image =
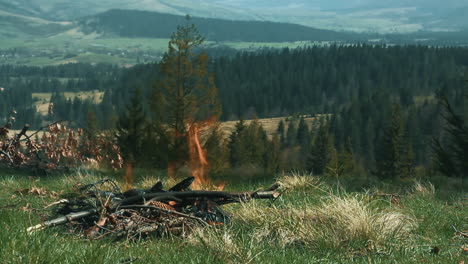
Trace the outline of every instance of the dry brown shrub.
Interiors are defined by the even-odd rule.
[[[121,169],[123,162],[119,149],[113,136],[104,132],[95,134],[85,133],[81,129],[73,130],[57,122],[47,126],[41,138],[37,138],[33,137],[34,134],[27,135],[23,134],[12,136],[4,135],[0,141],[0,164],[4,166],[15,168],[26,168],[49,171],[64,169],[74,168],[85,165],[89,167],[100,167],[104,166],[116,169]],[[8,131],[8,127],[3,127],[3,129]]]

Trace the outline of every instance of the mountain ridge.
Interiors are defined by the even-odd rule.
[[[194,23],[203,35],[210,41],[235,41],[258,42],[283,42],[306,41],[342,41],[363,40],[360,35],[319,29],[296,24],[260,21],[244,21],[209,18],[192,17],[190,23]],[[92,32],[112,34],[122,37],[138,37],[161,38],[168,38],[177,26],[186,23],[184,16],[175,15],[157,12],[132,10],[113,9],[93,16],[86,17],[79,20],[78,24],[83,31],[87,34]]]
[[[321,0],[286,0],[282,1],[268,0],[259,1],[233,0],[200,0],[195,2],[186,0],[145,0],[136,2],[132,0],[102,0],[98,1],[86,0],[0,0],[0,10],[13,11],[54,21],[70,20],[85,16],[93,15],[117,8],[124,9],[152,11],[181,15],[189,14],[193,16],[234,20],[253,20],[278,22],[298,24],[316,28],[332,30],[347,31],[388,33],[395,32],[413,32],[421,30],[456,30],[468,28],[468,22],[460,9],[468,9],[468,3],[463,0],[448,0],[443,2],[434,0],[401,0],[383,3],[370,0],[351,0],[344,3],[340,0],[331,0],[326,2]]]

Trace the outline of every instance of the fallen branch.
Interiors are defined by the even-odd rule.
[[[167,192],[149,193],[130,197],[117,202],[112,206],[116,208],[122,206],[137,203],[144,200],[159,198],[161,198],[157,201],[172,200],[172,197],[179,199],[186,203],[191,203],[195,200],[204,199],[209,199],[219,204],[224,204],[249,201],[253,199],[274,199],[279,197],[280,193],[272,191],[246,192],[235,192],[213,191],[186,191],[182,192]]]
[[[198,221],[204,225],[209,225],[207,222],[202,219],[186,214],[172,210],[170,210],[158,207],[146,205],[126,205],[128,206],[123,206],[119,208],[122,209],[136,209],[134,208],[141,209],[150,209],[157,210],[171,214],[177,215],[183,217],[193,219]]]
[[[89,210],[73,213],[54,219],[47,221],[44,222],[35,226],[30,226],[32,227],[27,228],[27,232],[31,234],[32,233],[36,231],[42,230],[48,227],[51,227],[64,224],[68,222],[74,221],[91,215],[97,214],[97,209],[89,209]]]
[[[92,227],[84,230],[88,237],[102,237],[106,233],[112,232],[122,237],[125,233],[130,238],[139,237],[150,233],[167,234],[198,224],[205,226],[210,225],[222,225],[229,222],[229,215],[221,209],[220,205],[232,203],[245,202],[255,199],[275,199],[279,197],[280,192],[270,191],[232,192],[220,191],[191,191],[189,187],[194,180],[190,177],[180,182],[168,191],[163,191],[161,183],[157,183],[153,188],[145,190],[132,190],[122,193],[112,180],[102,180],[85,186],[81,188],[82,197],[77,200],[63,200],[50,204],[47,208],[53,205],[63,204],[61,211],[62,216],[28,228],[26,232],[30,233],[53,226],[62,225],[80,219],[87,220],[72,223],[85,228],[84,222],[89,223],[99,219]]]

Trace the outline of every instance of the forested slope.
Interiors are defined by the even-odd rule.
[[[332,153],[353,157],[355,166],[353,170],[359,172],[359,165],[371,170],[376,167],[388,151],[383,146],[388,146],[392,141],[391,137],[396,136],[406,159],[417,165],[427,165],[432,158],[430,141],[440,139],[443,145],[447,144],[444,128],[443,109],[438,103],[437,96],[446,96],[459,116],[468,116],[465,97],[468,62],[468,48],[441,48],[418,46],[381,46],[357,45],[346,46],[315,47],[292,50],[266,50],[256,53],[243,53],[229,58],[223,57],[212,60],[209,66],[214,75],[223,109],[222,120],[294,116],[277,131],[282,148],[294,150],[295,156],[284,164],[297,164],[286,168],[307,168],[307,157],[326,157],[324,164],[330,160]],[[136,88],[142,89],[143,97],[139,102],[152,119],[166,119],[164,114],[155,115],[151,113],[151,104],[158,101],[159,77],[158,63],[124,69],[106,65],[74,64],[42,68],[33,67],[3,66],[0,71],[0,87],[4,88],[0,95],[0,118],[5,122],[14,108],[17,112],[15,127],[19,128],[26,122],[35,127],[52,117],[40,116],[35,112],[33,92],[52,92],[51,101],[54,105],[54,119],[74,121],[69,124],[76,127],[113,128]],[[100,100],[67,97],[63,92],[86,91],[103,90],[104,94]],[[302,115],[326,116],[328,120],[322,120],[323,128],[318,131],[300,121]],[[327,150],[323,153],[309,153],[318,149]]]
[[[365,40],[360,34],[336,32],[329,30],[323,30],[294,24],[284,23],[253,21],[240,21],[206,18],[193,17],[191,23],[195,24],[203,35],[209,40],[214,41],[236,41],[259,42],[284,42],[310,40],[315,41],[348,41]],[[96,32],[111,35],[127,37],[168,38],[177,26],[186,23],[184,16],[180,16],[155,12],[130,10],[117,10],[108,11],[97,15],[84,18],[79,20],[79,24],[85,33]]]

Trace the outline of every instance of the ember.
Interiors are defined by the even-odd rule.
[[[159,181],[149,189],[131,189],[123,193],[113,180],[107,179],[81,187],[79,196],[69,200],[61,200],[56,211],[61,217],[50,220],[27,229],[29,233],[49,227],[66,224],[71,230],[90,238],[96,239],[110,235],[126,239],[139,239],[150,235],[159,237],[169,235],[183,236],[191,232],[195,226],[223,225],[229,222],[229,215],[222,210],[220,206],[225,204],[250,201],[252,199],[276,199],[280,194],[270,188],[266,191],[240,192],[242,193],[218,191],[193,191],[189,188],[196,179],[193,176],[185,179],[166,191],[162,189],[164,185]]]

